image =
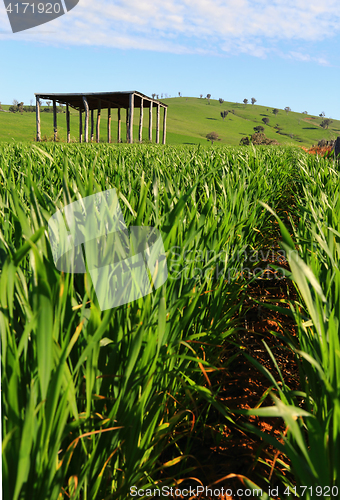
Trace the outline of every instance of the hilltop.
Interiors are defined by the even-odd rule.
[[[218,100],[188,97],[177,97],[160,100],[168,105],[167,126],[167,144],[207,144],[206,134],[215,131],[219,136],[220,140],[217,144],[239,145],[241,138],[253,134],[256,126],[263,125],[265,135],[283,145],[292,144],[309,147],[322,139],[333,140],[340,134],[340,120],[333,120],[328,129],[323,129],[320,125],[325,118],[296,112],[279,109],[276,116],[273,112],[274,107],[230,102],[225,101],[221,105]],[[35,136],[35,113],[18,113],[0,112],[0,141],[33,141]],[[53,132],[53,113],[41,112],[41,125],[42,135],[51,140]],[[77,111],[71,109],[71,137],[77,141],[79,125]],[[58,130],[61,140],[65,140],[66,132],[66,125],[65,114],[58,113]],[[106,138],[106,124],[107,110],[102,110],[101,137]],[[112,112],[112,142],[115,142],[117,126],[115,110]],[[148,113],[144,114],[143,139],[148,137]],[[136,141],[138,131],[139,111],[136,109],[134,123],[134,136]],[[125,138],[125,118],[123,112],[122,121],[122,137]],[[220,114],[224,111],[229,111],[224,121]],[[268,117],[269,121],[266,126],[261,119]],[[10,107],[3,104],[2,108],[7,111]],[[155,128],[155,115],[152,123]]]

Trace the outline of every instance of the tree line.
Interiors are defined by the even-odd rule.
[[[23,114],[25,112],[35,112],[37,108],[33,104],[33,99],[30,100],[30,105],[24,105],[24,102],[19,102],[18,100],[14,99],[11,106],[9,107],[8,111],[12,113],[19,113]],[[42,101],[40,101],[41,111],[46,112],[53,112],[53,106],[51,106],[51,101],[46,101],[47,107],[42,108]],[[57,108],[57,112],[60,113],[64,111],[63,109],[63,105],[61,103],[60,105],[55,108]],[[0,110],[3,110],[2,106],[0,101]]]

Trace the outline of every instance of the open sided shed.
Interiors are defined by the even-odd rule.
[[[152,141],[152,111],[155,106],[157,110],[156,129],[156,143],[159,143],[160,123],[160,108],[164,108],[163,121],[163,144],[165,144],[166,136],[166,127],[167,105],[157,100],[151,98],[137,91],[131,91],[127,92],[109,92],[87,93],[36,93],[36,113],[37,141],[41,141],[40,118],[40,99],[53,101],[54,129],[54,141],[57,137],[57,103],[66,104],[67,142],[70,142],[70,116],[69,107],[73,108],[79,111],[79,141],[83,143],[83,135],[86,143],[89,141],[89,122],[91,119],[91,125],[90,140],[93,141],[94,135],[94,111],[97,111],[96,126],[96,143],[100,140],[99,128],[102,109],[108,109],[107,137],[107,141],[111,143],[111,109],[118,109],[118,123],[117,142],[121,142],[121,109],[126,109],[126,115],[127,142],[133,143],[133,126],[134,108],[140,108],[139,123],[139,142],[142,142],[143,112],[144,108],[149,108],[149,140]],[[83,112],[85,116],[83,128]]]

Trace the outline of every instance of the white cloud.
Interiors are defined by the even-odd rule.
[[[321,65],[325,66],[329,66],[330,64],[328,60],[322,57],[314,56],[308,55],[310,54],[303,53],[296,51],[291,51],[286,55],[284,57],[295,60],[305,62],[315,62]]]
[[[127,49],[131,48],[176,53],[228,53],[232,54],[245,53],[264,58],[274,49],[275,44],[286,43],[319,42],[338,34],[340,30],[340,13],[335,0],[326,0],[322,3],[318,0],[274,0],[270,3],[266,0],[125,0],[121,1],[103,0],[80,0],[79,4],[68,14],[53,21],[49,24],[15,34],[9,32],[10,28],[5,9],[0,7],[0,39],[39,41],[45,43],[69,45],[91,45]],[[313,58],[298,51],[290,51],[287,55],[301,61],[314,60],[322,64],[327,64],[326,58],[317,56]]]

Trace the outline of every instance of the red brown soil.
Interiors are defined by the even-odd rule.
[[[237,424],[247,422],[257,426],[261,430],[281,440],[281,435],[287,431],[281,418],[263,418],[233,414],[232,410],[255,408],[270,385],[269,381],[242,353],[247,353],[270,371],[277,382],[281,379],[262,341],[266,342],[274,355],[286,383],[292,390],[298,390],[299,386],[298,368],[292,352],[279,336],[296,336],[294,318],[266,308],[265,303],[290,308],[281,301],[295,300],[297,296],[295,288],[290,279],[260,279],[247,286],[247,297],[244,304],[244,312],[239,316],[240,324],[237,340],[238,348],[233,342],[226,342],[219,358],[222,366],[235,354],[239,354],[227,371],[221,371],[213,384],[220,388],[218,397],[222,404],[231,409],[232,417]],[[189,474],[191,478],[178,485],[179,489],[187,488],[191,485],[194,490],[199,484],[213,489],[230,488],[235,492],[239,488],[244,490],[248,487],[242,483],[242,476],[246,477],[262,488],[264,492],[268,492],[268,479],[271,489],[279,484],[274,471],[286,476],[289,465],[287,458],[254,434],[239,429],[230,423],[215,409],[211,408],[209,415],[209,421],[205,423],[203,436],[201,430],[199,434],[193,430],[190,437],[195,442],[189,453],[196,458],[187,463],[196,469]],[[199,496],[185,497],[180,495],[167,498],[186,498],[202,500],[234,500],[242,498],[238,496],[229,497],[224,495],[214,496]],[[273,401],[268,395],[263,402],[262,407],[273,405]],[[220,428],[221,441],[216,445],[216,437],[219,433]],[[281,266],[288,269],[287,262]]]

